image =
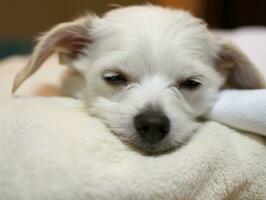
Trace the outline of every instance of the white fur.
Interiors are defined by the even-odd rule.
[[[63,62],[75,69],[82,75],[84,81],[79,81],[76,87],[71,86],[75,96],[82,97],[87,106],[89,112],[103,120],[106,125],[125,142],[135,145],[145,151],[160,151],[175,147],[186,142],[192,135],[198,126],[197,117],[203,116],[212,105],[220,88],[225,85],[226,77],[234,87],[253,88],[264,87],[264,82],[250,61],[236,48],[232,44],[211,35],[202,22],[183,11],[149,5],[151,6],[135,6],[116,9],[109,12],[101,18],[94,15],[89,15],[76,21],[59,25],[43,37],[37,46],[29,66],[16,78],[15,89],[29,76],[41,66],[44,55],[52,54],[52,50],[59,52]],[[170,132],[163,140],[156,144],[152,145],[143,142],[133,125],[134,117],[149,105],[161,109],[170,120],[171,127]],[[110,86],[101,78],[106,72],[121,71],[132,79],[127,86]],[[83,53],[73,59],[71,45],[61,43],[69,34],[77,37],[76,42],[80,45],[80,39],[89,38],[90,42],[86,43],[82,49],[79,49]],[[191,90],[180,89],[180,82],[192,76],[201,80],[202,85],[199,89]],[[75,42],[70,36],[71,42]]]
[[[210,43],[208,33],[198,19],[192,18],[187,12],[173,10],[150,6],[144,7],[135,6],[112,11],[103,18],[96,18],[92,20],[90,39],[95,42],[87,49],[83,50],[85,56],[81,56],[71,64],[83,73],[86,80],[87,91],[85,99],[91,113],[101,118],[120,138],[145,150],[152,148],[156,151],[167,149],[184,143],[191,135],[198,125],[193,118],[205,113],[213,101],[218,88],[222,85],[222,79],[214,69],[211,54],[217,51]],[[158,144],[151,146],[143,142],[133,126],[133,118],[150,104],[161,108],[170,119],[172,125],[170,133]],[[114,88],[106,84],[101,78],[100,74],[107,70],[120,70],[134,78],[134,82],[124,88]],[[189,92],[177,90],[176,83],[178,79],[186,78],[193,75],[198,75],[203,77],[204,86],[199,91]]]

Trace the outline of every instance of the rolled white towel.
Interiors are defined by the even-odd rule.
[[[243,130],[255,133],[266,136],[266,89],[262,89],[258,90],[225,90],[221,92],[219,97],[216,103],[211,110],[207,115],[207,119],[215,120],[230,126]]]

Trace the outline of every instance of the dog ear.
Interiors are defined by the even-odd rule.
[[[90,18],[89,16],[81,18],[74,21],[60,24],[56,26],[49,31],[40,38],[26,67],[21,70],[17,75],[14,81],[12,92],[14,93],[23,82],[38,70],[45,60],[55,52],[59,53],[60,62],[64,64],[68,64],[72,60],[82,53],[82,49],[88,45],[92,41],[90,41],[88,32],[90,24]]]
[[[222,38],[216,38],[219,48],[218,57],[216,60],[216,65],[221,72],[225,73],[226,77],[226,87],[232,88],[243,89],[259,89],[266,88],[266,84],[264,79],[262,75],[257,68],[245,54],[235,45],[231,42]]]

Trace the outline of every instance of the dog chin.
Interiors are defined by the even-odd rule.
[[[171,144],[161,145],[157,145],[159,144],[152,145],[144,143],[137,143],[133,144],[135,148],[143,153],[148,154],[156,154],[160,153],[160,154],[168,152],[180,147],[184,144],[182,143]]]
[[[174,150],[178,149],[187,143],[192,138],[194,134],[200,126],[202,124],[197,122],[191,125],[189,130],[183,131],[185,132],[179,132],[179,134],[175,135],[169,135],[161,141],[157,143],[153,144],[150,144],[144,141],[140,138],[136,139],[125,138],[117,136],[119,137],[119,138],[131,146],[132,148],[137,150],[145,154],[161,154]]]
[[[179,142],[181,141],[169,141],[168,138],[159,142],[154,144],[150,144],[144,141],[140,138],[133,137],[135,138],[131,139],[133,138],[124,137],[121,133],[119,134],[114,131],[112,131],[119,139],[131,148],[143,154],[159,154],[171,151],[180,147],[186,143],[188,139],[188,137],[186,141]]]

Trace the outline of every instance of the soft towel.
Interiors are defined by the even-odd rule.
[[[228,125],[239,129],[248,131],[266,136],[266,89],[262,89],[260,90],[226,90],[221,92],[218,100],[209,113],[207,117],[212,120],[215,120]]]
[[[55,200],[120,199],[144,199],[214,200],[227,199],[266,200],[266,138],[254,135],[241,133],[215,122],[204,123],[189,142],[180,148],[166,154],[151,156],[143,155],[124,144],[99,121],[95,118],[89,117],[80,101],[64,98],[27,97],[29,98],[0,98],[0,197],[4,200],[44,200],[51,199]]]

